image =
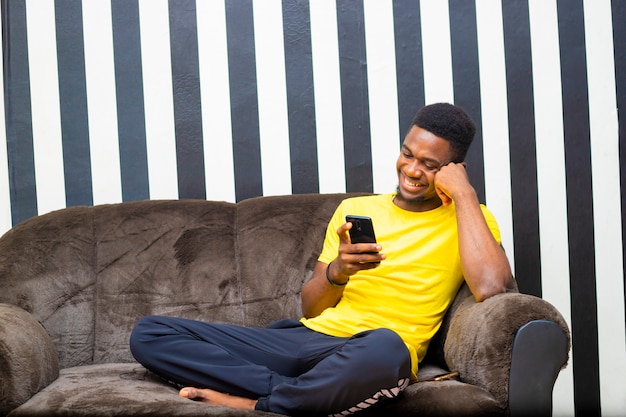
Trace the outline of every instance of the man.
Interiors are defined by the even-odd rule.
[[[235,408],[263,410],[290,415],[310,414],[343,415],[370,407],[382,399],[395,397],[416,377],[418,365],[464,279],[478,302],[505,291],[513,285],[509,263],[500,245],[498,227],[491,213],[480,204],[467,176],[463,160],[475,133],[475,125],[463,110],[451,104],[439,103],[424,107],[417,113],[404,141],[397,162],[398,187],[396,193],[347,199],[340,204],[329,223],[323,248],[313,274],[302,290],[303,319],[281,321],[262,329],[200,322],[168,317],[150,317],[140,320],[131,336],[131,350],[136,359],[158,375],[182,387],[179,394],[186,398]],[[347,214],[370,216],[373,221],[379,243],[351,243],[348,231],[354,226],[344,220]]]

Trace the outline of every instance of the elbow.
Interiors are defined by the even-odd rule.
[[[320,314],[320,311],[316,308],[316,304],[311,302],[309,298],[305,296],[301,296],[301,311],[304,318],[309,319],[315,317]]]
[[[479,291],[473,291],[473,295],[476,302],[482,302],[489,298],[493,297],[492,296],[506,292],[506,289],[504,289],[497,287],[493,287],[491,288],[486,289],[482,289]]]
[[[302,309],[302,314],[304,318],[309,319],[313,317],[315,317],[315,315],[310,309],[303,304]]]
[[[486,283],[484,283],[476,288],[472,288],[472,293],[476,302],[482,302],[496,295],[508,292],[509,290],[513,288],[512,281],[512,277],[500,280],[496,280]]]
[[[305,319],[310,319],[316,317],[321,314],[321,311],[316,310],[312,308],[304,308],[303,306],[302,310],[302,314]]]
[[[311,309],[311,308],[305,297],[301,297],[301,310],[303,317],[307,319],[312,317],[313,315]]]

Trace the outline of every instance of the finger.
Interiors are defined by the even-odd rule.
[[[351,247],[355,248],[355,251],[351,254],[355,257],[351,260],[354,262],[361,263],[379,262],[387,257],[385,254],[380,252],[382,249],[381,245],[377,244],[355,244]]]
[[[364,262],[360,263],[360,270],[368,270],[376,268],[380,265],[380,262],[378,261],[374,262]]]
[[[443,191],[438,187],[435,188],[437,194],[445,207],[447,207],[451,204],[452,200],[453,199],[449,196]]]
[[[337,233],[340,239],[340,243],[348,244],[352,243],[351,242],[348,231],[352,228],[352,223],[349,223],[349,222],[344,224],[337,229]]]

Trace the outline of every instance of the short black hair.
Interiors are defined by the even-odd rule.
[[[476,132],[476,127],[474,123],[467,113],[461,107],[448,103],[435,103],[423,107],[417,112],[412,122],[412,126],[417,126],[428,131],[437,136],[449,141],[452,149],[455,154],[455,160],[452,162],[462,162],[464,159]]]

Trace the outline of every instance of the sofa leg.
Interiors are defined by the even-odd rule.
[[[562,366],[567,362],[568,354],[568,341],[566,333],[555,322],[544,320],[536,320],[528,323],[520,328],[514,340],[512,355],[508,394],[509,400],[509,413],[511,417],[540,416],[552,416],[552,394],[554,384]]]

